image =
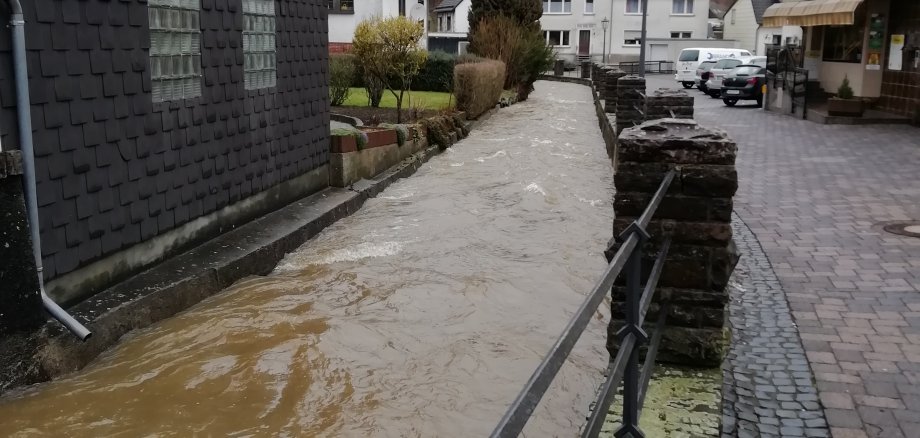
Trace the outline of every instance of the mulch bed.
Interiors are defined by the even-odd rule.
[[[397,113],[395,108],[388,108],[357,107],[349,106],[334,106],[330,108],[332,113],[342,114],[360,119],[366,124],[370,124],[375,115],[380,123],[397,123]],[[426,109],[416,111],[412,109],[403,109],[403,123],[409,123],[418,120],[438,115],[441,111]]]

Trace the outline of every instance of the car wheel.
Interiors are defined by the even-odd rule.
[[[711,98],[715,99],[720,98],[721,94],[721,91],[709,91],[708,95],[709,94]]]
[[[692,82],[683,82],[682,84],[685,89],[689,89],[693,87],[694,85],[694,83]]]
[[[723,99],[723,101],[726,106],[733,107],[737,104],[738,100],[737,98],[725,98],[727,99]]]

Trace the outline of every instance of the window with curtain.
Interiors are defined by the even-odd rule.
[[[543,0],[543,13],[571,13],[571,6],[572,0]]]
[[[148,15],[150,31],[150,61],[152,98],[154,102],[161,102],[192,98],[201,96],[201,61],[199,11],[199,0],[150,0],[148,4]]]
[[[693,14],[693,8],[694,0],[672,0],[672,14]]]
[[[630,14],[640,14],[642,11],[642,0],[626,0],[626,8],[625,13]]]

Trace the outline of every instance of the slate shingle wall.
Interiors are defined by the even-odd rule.
[[[41,227],[46,278],[54,278],[99,258],[142,241],[328,163],[327,28],[323,0],[277,0],[277,85],[270,89],[244,90],[241,0],[201,0],[202,96],[191,100],[152,103],[149,58],[150,37],[146,0],[36,0],[24,2]],[[4,149],[18,146],[9,30],[0,30],[0,132]]]

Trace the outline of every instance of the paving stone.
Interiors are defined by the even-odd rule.
[[[727,108],[721,101],[696,94],[694,118],[704,126],[724,129],[738,145],[739,190],[735,198],[735,212],[755,237],[763,254],[742,250],[742,264],[759,266],[761,256],[767,260],[761,269],[773,278],[757,280],[756,287],[777,289],[783,299],[777,309],[791,308],[786,328],[802,333],[807,342],[792,341],[786,348],[808,354],[802,362],[792,361],[784,368],[794,373],[796,387],[811,377],[809,366],[834,365],[818,374],[815,386],[827,408],[827,421],[835,438],[855,438],[889,436],[920,436],[920,406],[905,404],[905,397],[920,392],[920,375],[911,370],[908,354],[920,356],[920,300],[920,239],[889,235],[878,224],[888,221],[920,220],[920,179],[915,177],[920,153],[917,128],[895,125],[850,126],[820,125],[776,113],[746,108]],[[884,399],[862,399],[866,404],[904,407],[895,409],[898,429],[873,427],[861,417],[872,412],[854,409],[857,394]],[[767,314],[760,305],[744,302],[750,313],[742,320],[750,333],[784,325],[755,319]],[[673,79],[649,77],[648,88],[672,87]],[[732,306],[747,295],[734,292]],[[849,394],[849,400],[826,394]],[[774,364],[764,363],[766,370],[776,371]],[[760,364],[761,356],[745,363]],[[733,336],[739,331],[732,319]]]

